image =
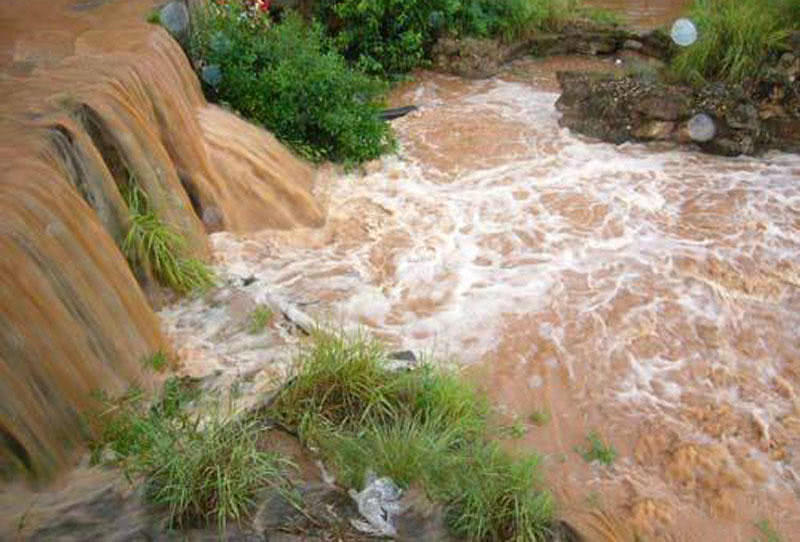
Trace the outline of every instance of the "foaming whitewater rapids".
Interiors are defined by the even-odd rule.
[[[563,515],[590,539],[631,540],[634,531],[662,540],[751,540],[754,521],[766,517],[783,533],[800,533],[800,457],[799,351],[796,331],[800,326],[800,156],[777,154],[729,159],[674,148],[630,144],[614,146],[576,137],[559,127],[554,94],[535,87],[537,62],[512,66],[513,75],[482,82],[425,74],[393,95],[393,104],[417,103],[421,110],[395,122],[402,150],[356,173],[323,176],[314,191],[329,213],[325,227],[237,234],[217,232],[210,237],[220,273],[259,302],[283,300],[325,322],[364,327],[398,347],[426,352],[467,365],[509,416],[524,421],[536,409],[548,409],[553,420],[544,427],[533,427],[515,445],[543,452],[550,485],[562,503]],[[193,366],[255,368],[273,362],[247,334],[224,334],[222,313],[203,299],[166,307],[160,314],[174,343]],[[574,450],[592,429],[602,433],[620,452],[611,467],[585,463]]]

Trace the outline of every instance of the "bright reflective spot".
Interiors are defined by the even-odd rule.
[[[713,119],[708,115],[704,113],[699,113],[691,118],[688,123],[688,128],[690,136],[694,141],[701,142],[706,142],[711,140],[716,134],[716,127]]]
[[[675,43],[681,46],[688,46],[694,43],[697,39],[698,35],[696,26],[691,20],[684,18],[676,20],[671,29],[671,37]]]

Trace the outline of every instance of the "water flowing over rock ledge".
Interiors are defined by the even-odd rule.
[[[46,59],[25,75],[0,77],[0,161],[3,165],[0,175],[0,338],[0,474],[22,470],[43,478],[69,463],[70,450],[80,448],[83,437],[80,413],[88,406],[93,389],[120,390],[143,378],[139,360],[167,347],[150,303],[158,304],[163,295],[147,272],[132,273],[119,248],[130,225],[130,212],[121,193],[133,181],[147,196],[156,216],[185,239],[189,253],[200,258],[209,256],[207,232],[222,229],[236,232],[318,225],[324,221],[322,210],[310,193],[314,170],[290,154],[268,133],[206,102],[182,49],[162,28],[142,22],[139,26],[101,28],[64,35],[73,47],[42,54]]]

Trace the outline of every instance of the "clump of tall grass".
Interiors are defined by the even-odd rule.
[[[91,444],[94,461],[102,459],[104,450],[112,450],[114,459],[122,465],[128,478],[143,477],[146,497],[150,502],[167,510],[170,528],[210,524],[216,524],[220,532],[224,532],[227,522],[240,520],[252,506],[255,493],[266,486],[284,488],[283,474],[290,464],[278,454],[260,451],[257,442],[264,427],[254,419],[228,417],[218,404],[206,418],[190,414],[186,407],[198,394],[177,379],[168,379],[159,399],[147,409],[142,392],[130,393],[118,400],[104,400],[105,409],[95,417],[95,423],[101,427],[97,440]]]
[[[122,245],[122,249],[132,267],[150,270],[160,283],[182,294],[211,287],[215,281],[213,273],[202,261],[185,256],[187,249],[185,239],[173,230],[156,215],[150,208],[147,195],[137,186],[134,180],[130,180],[128,185],[123,192],[130,214],[130,225]]]
[[[451,372],[428,365],[409,371],[393,372],[386,368],[386,353],[380,344],[365,337],[316,332],[310,347],[299,357],[296,378],[273,402],[270,414],[289,426],[296,427],[302,439],[319,451],[326,462],[334,468],[342,482],[350,487],[361,489],[368,471],[388,476],[402,486],[421,485],[430,497],[446,506],[446,521],[455,535],[472,540],[507,540],[532,541],[545,539],[550,531],[553,509],[551,496],[539,487],[537,455],[514,458],[491,442],[492,432],[488,423],[488,402],[474,387]]]
[[[690,11],[690,17],[698,29],[698,38],[696,42],[680,51],[672,61],[672,70],[678,78],[696,84],[711,80],[721,80],[735,84],[757,76],[771,54],[782,49],[788,35],[793,28],[800,28],[800,0],[696,0]]]

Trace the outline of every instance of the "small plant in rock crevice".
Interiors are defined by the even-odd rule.
[[[186,256],[187,248],[185,239],[166,224],[150,209],[148,197],[131,177],[123,192],[130,214],[130,225],[122,244],[122,249],[133,269],[148,269],[160,283],[183,295],[196,290],[203,290],[213,286],[215,279],[211,270],[202,261]]]
[[[271,308],[265,305],[259,305],[250,313],[248,321],[248,332],[255,335],[263,332],[272,319],[273,315]]]
[[[163,371],[166,367],[168,363],[168,360],[166,356],[162,351],[159,351],[149,356],[148,356],[142,360],[142,364],[146,367],[154,371],[159,372]]]

